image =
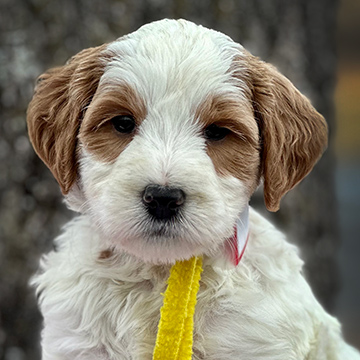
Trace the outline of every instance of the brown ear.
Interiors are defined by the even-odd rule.
[[[86,49],[76,55],[64,66],[52,69],[39,77],[33,98],[29,105],[27,113],[27,120],[29,136],[35,151],[49,168],[58,182],[63,193],[67,194],[77,177],[77,164],[76,157],[77,135],[83,114],[97,88],[99,80],[103,72],[104,62],[100,55],[105,46]]]
[[[253,104],[255,117],[258,122],[262,144],[262,163],[261,168],[264,181],[264,195],[266,207],[271,211],[278,211],[281,198],[308,174],[327,146],[327,124],[323,117],[313,107],[308,99],[299,92],[289,80],[282,75],[272,66],[247,53],[241,60],[242,64],[246,63],[246,71],[245,80],[249,87],[251,100]]]

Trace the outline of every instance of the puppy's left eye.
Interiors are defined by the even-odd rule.
[[[227,128],[219,126],[215,124],[211,124],[205,129],[204,134],[207,139],[213,141],[217,141],[221,140],[227,136],[227,135],[232,131]]]
[[[135,120],[133,116],[129,115],[119,115],[111,119],[111,121],[116,131],[117,131],[124,134],[129,134],[133,132],[136,126]]]

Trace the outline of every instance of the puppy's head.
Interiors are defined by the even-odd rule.
[[[157,262],[168,262],[201,254],[213,254],[232,234],[234,225],[239,214],[246,205],[259,182],[263,177],[265,203],[269,210],[276,211],[283,195],[298,183],[312,168],[326,145],[327,131],[324,119],[284,76],[278,73],[276,69],[253,56],[225,35],[185,21],[164,20],[144,26],[137,31],[110,44],[82,51],[62,67],[51,70],[41,76],[28,110],[28,125],[30,138],[36,151],[55,176],[71,207],[90,216],[94,225],[108,244],[148,261]]]

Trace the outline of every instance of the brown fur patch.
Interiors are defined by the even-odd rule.
[[[106,260],[112,257],[114,253],[112,249],[106,249],[108,250],[104,250],[100,252],[98,259],[101,260]]]
[[[114,117],[120,115],[132,115],[135,119],[137,127],[146,116],[146,108],[144,100],[140,97],[133,88],[125,84],[120,84],[116,86],[112,85],[110,89],[99,89],[87,111],[80,129],[79,138],[82,144],[101,161],[110,162],[114,161],[133,138],[134,134],[121,134],[114,129],[111,120]]]
[[[50,169],[57,180],[63,193],[67,194],[77,178],[77,162],[76,157],[77,135],[84,112],[96,90],[105,65],[105,57],[102,53],[106,46],[106,44],[99,47],[87,49],[74,56],[66,65],[52,69],[39,77],[33,98],[28,107],[27,119],[29,136],[35,150],[38,155]]]
[[[260,158],[258,148],[258,129],[254,119],[251,106],[245,102],[238,99],[231,98],[224,96],[209,96],[198,109],[196,115],[204,129],[211,124],[215,124],[219,126],[227,128],[232,131],[223,139],[218,141],[207,141],[207,150],[208,154],[212,160],[216,170],[220,174],[225,175],[230,174],[245,182],[249,188],[249,195],[254,191],[258,183],[258,178]]]
[[[264,190],[265,204],[269,210],[274,211],[279,209],[281,198],[308,174],[321,155],[327,144],[327,126],[325,120],[313,107],[308,99],[299,92],[289,80],[282,75],[272,66],[247,53],[243,56],[239,56],[234,62],[232,70],[233,74],[244,81],[248,88],[247,95],[254,108],[254,115],[259,125],[262,143],[262,175],[264,179]]]

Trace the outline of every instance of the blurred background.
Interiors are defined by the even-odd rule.
[[[294,190],[286,196],[278,213],[270,214],[264,209],[261,191],[254,196],[253,205],[289,234],[289,238],[299,246],[306,262],[305,273],[319,301],[342,322],[346,339],[355,346],[360,347],[360,141],[360,2],[356,0],[196,0],[61,0],[0,0],[0,360],[40,360],[39,335],[41,320],[33,292],[27,285],[30,276],[36,271],[40,254],[52,249],[52,240],[59,232],[62,225],[73,216],[63,205],[58,187],[50,173],[35,155],[27,138],[25,118],[27,105],[31,98],[36,77],[50,67],[63,64],[68,58],[84,48],[108,42],[136,29],[144,23],[163,18],[185,18],[226,33],[256,55],[274,64],[308,97],[328,121],[330,132],[329,148],[312,173]]]

